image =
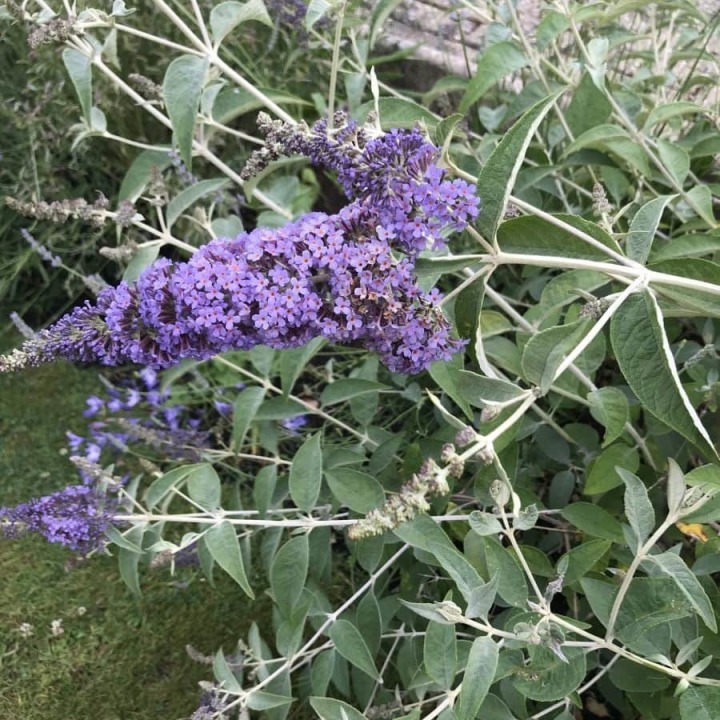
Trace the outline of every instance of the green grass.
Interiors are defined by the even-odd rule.
[[[172,579],[167,570],[155,570],[142,575],[143,596],[136,600],[120,581],[114,557],[97,557],[76,565],[70,552],[32,537],[0,541],[0,720],[45,720],[50,717],[96,720],[170,720],[189,716],[197,705],[199,680],[212,678],[212,668],[190,660],[184,648],[189,643],[205,655],[222,646],[231,653],[238,637],[244,636],[257,611],[228,577],[218,577],[215,589],[188,570]],[[0,377],[0,505],[9,505],[78,481],[73,467],[62,453],[66,428],[82,432],[84,398],[100,389],[96,371],[57,364]],[[34,626],[34,635],[24,639],[16,629],[24,622]],[[49,625],[61,618],[65,633],[53,638]],[[10,344],[0,336],[0,347]],[[80,607],[88,609],[84,615],[77,614]]]

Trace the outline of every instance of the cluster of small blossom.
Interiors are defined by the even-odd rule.
[[[410,254],[443,247],[447,233],[462,231],[470,220],[479,214],[479,202],[474,187],[461,179],[449,180],[445,178],[445,171],[436,165],[439,150],[417,129],[407,131],[395,129],[372,138],[369,126],[361,126],[337,112],[332,132],[328,128],[327,120],[321,119],[311,128],[302,123],[293,125],[259,114],[258,125],[266,137],[266,145],[252,156],[243,172],[244,177],[255,174],[270,161],[283,155],[298,154],[307,156],[315,165],[335,172],[348,198],[372,209],[382,230],[382,235],[392,246]]]
[[[32,234],[27,229],[23,228],[20,231],[21,235],[25,241],[38,255],[41,259],[52,267],[58,267],[62,265],[62,259],[58,256],[51,253],[45,246],[38,242]]]
[[[12,209],[22,215],[40,220],[48,220],[58,223],[64,223],[71,219],[78,219],[90,222],[100,228],[104,223],[107,217],[105,213],[108,207],[108,199],[103,195],[99,193],[97,198],[93,203],[89,203],[83,198],[76,198],[50,202],[42,201],[22,201],[9,196],[5,198],[6,204]]]
[[[249,349],[261,343],[277,349],[296,347],[319,335],[341,344],[357,343],[377,352],[392,371],[417,374],[435,360],[446,360],[463,345],[450,337],[450,328],[438,304],[438,291],[424,292],[416,285],[411,258],[396,258],[378,223],[378,216],[368,207],[354,202],[334,216],[314,212],[278,230],[259,228],[230,241],[219,238],[202,247],[187,263],[175,263],[163,258],[147,269],[134,286],[123,282],[116,288],[102,291],[94,305],[87,302],[24,344],[22,350],[0,359],[0,372],[57,359],[113,365],[132,362],[153,367],[167,367],[184,358],[205,359],[225,350]]]
[[[439,305],[440,293],[421,291],[413,275],[414,257],[421,249],[441,247],[447,233],[460,230],[478,213],[478,200],[471,186],[461,180],[448,180],[434,162],[438,151],[417,131],[392,131],[371,139],[370,131],[339,116],[331,133],[323,120],[311,128],[270,123],[268,147],[274,151],[306,153],[315,163],[334,171],[352,202],[335,215],[311,213],[280,229],[260,228],[231,240],[216,239],[200,249],[187,263],[175,263],[163,258],[146,270],[135,285],[124,284],[101,291],[95,304],[87,303],[25,343],[22,349],[0,359],[0,373],[58,358],[111,365],[132,362],[152,367],[166,367],[184,358],[204,359],[223,351],[249,349],[261,343],[277,349],[296,347],[317,336],[342,344],[359,344],[378,353],[391,370],[413,375],[434,361],[447,359],[464,344],[450,337],[450,329]]]
[[[200,700],[200,704],[193,714],[190,720],[222,720],[228,717],[223,711],[228,702],[216,692],[211,690],[203,693]]]
[[[348,537],[352,540],[358,540],[381,534],[393,529],[430,509],[429,496],[444,495],[451,491],[446,479],[447,471],[441,469],[430,459],[425,461],[419,471],[407,482],[403,485],[399,493],[390,496],[383,506],[373,510],[348,529]]]
[[[198,182],[198,178],[193,174],[185,164],[177,150],[172,150],[169,154],[171,163],[180,181],[186,186],[190,186],[195,184]]]
[[[202,453],[210,444],[209,433],[201,428],[202,417],[189,411],[184,405],[169,405],[170,390],[161,390],[157,373],[150,368],[144,368],[138,373],[140,382],[130,378],[124,386],[107,386],[107,398],[93,395],[87,398],[84,416],[93,419],[89,425],[87,438],[68,432],[67,436],[70,449],[75,455],[71,459],[77,465],[81,475],[88,482],[93,472],[78,461],[78,457],[91,466],[100,463],[116,462],[129,446],[137,442],[162,451],[163,457],[174,459],[200,460]]]
[[[117,498],[104,492],[95,485],[82,484],[69,486],[60,491],[22,503],[12,508],[0,508],[0,533],[8,538],[14,538],[29,532],[39,533],[52,543],[60,543],[78,552],[88,552],[102,545],[104,540],[105,531],[111,523],[117,503]]]

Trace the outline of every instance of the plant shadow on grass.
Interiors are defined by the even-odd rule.
[[[255,608],[231,580],[218,572],[213,590],[195,571],[185,568],[172,577],[167,569],[159,569],[142,575],[143,597],[135,599],[120,580],[115,558],[97,557],[75,564],[73,554],[40,538],[28,537],[17,540],[0,540],[0,720],[38,720],[56,716],[84,720],[152,720],[188,717],[196,706],[200,691],[198,681],[212,678],[212,668],[189,659],[185,647],[189,644],[203,654],[211,654],[219,647],[232,654],[237,637],[245,636],[252,618],[262,623]],[[62,454],[67,428],[82,433],[85,398],[101,389],[95,368],[81,370],[68,365],[55,364],[0,377],[0,506],[8,506],[79,481],[72,465]],[[63,634],[53,637],[50,623],[62,619]],[[25,638],[17,629],[25,622],[33,626],[33,634]],[[9,347],[17,340],[0,337],[0,347]]]

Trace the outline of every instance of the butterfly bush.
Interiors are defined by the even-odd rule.
[[[261,343],[276,349],[294,348],[318,336],[336,343],[363,346],[375,352],[392,371],[416,374],[436,360],[447,360],[464,342],[450,337],[450,327],[441,310],[438,290],[422,291],[413,274],[415,257],[421,250],[442,248],[448,233],[462,230],[479,209],[473,186],[461,180],[449,180],[435,162],[439,151],[417,130],[394,130],[371,139],[366,129],[346,121],[331,133],[323,120],[312,127],[262,122],[268,136],[268,151],[252,159],[251,170],[281,153],[303,153],[315,164],[334,171],[351,202],[334,215],[314,211],[279,229],[259,228],[232,239],[218,238],[205,245],[185,263],[162,258],[146,270],[135,284],[124,283],[101,291],[95,303],[86,302],[0,361],[0,373],[58,359],[114,365],[136,363],[157,369],[170,366],[185,358],[205,359],[224,351],[249,349]]]
[[[11,539],[30,532],[39,533],[50,542],[62,544],[75,551],[88,552],[104,544],[105,532],[111,523],[118,506],[118,500],[114,492],[107,492],[94,477],[87,482],[70,486],[46,496],[35,498],[11,508],[0,508],[0,535]],[[109,490],[115,491],[120,484],[114,484]]]

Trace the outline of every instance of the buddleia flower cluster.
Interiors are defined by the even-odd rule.
[[[335,343],[364,347],[375,352],[392,371],[416,374],[436,360],[448,360],[464,343],[452,337],[436,290],[422,291],[414,275],[414,259],[421,250],[442,247],[449,232],[462,230],[479,211],[474,188],[461,180],[449,180],[435,162],[438,150],[417,130],[395,130],[371,139],[365,129],[352,123],[337,124],[331,133],[323,121],[312,127],[271,124],[270,153],[303,152],[317,165],[335,171],[351,202],[334,215],[314,211],[279,229],[259,228],[232,239],[218,238],[206,244],[185,263],[161,259],[147,269],[135,284],[124,283],[101,292],[95,303],[86,303],[28,341],[17,351],[0,359],[0,373],[58,359],[116,365],[133,362],[154,368],[168,367],[185,358],[206,359],[225,350],[245,350],[261,344],[277,349],[297,347],[318,336]]]
[[[111,525],[113,516],[117,509],[117,495],[113,492],[118,486],[103,489],[97,481],[83,484],[72,485],[46,496],[35,498],[11,508],[0,508],[0,536],[15,538],[28,533],[37,533],[45,537],[49,542],[62,544],[75,551],[88,552],[104,544],[106,529]]]

